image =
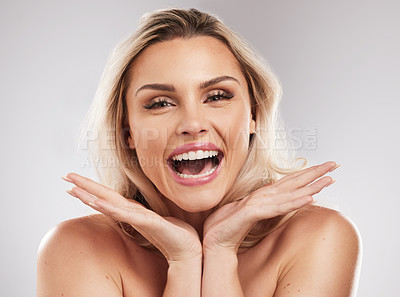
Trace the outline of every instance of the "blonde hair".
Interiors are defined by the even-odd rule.
[[[121,42],[113,51],[106,66],[93,102],[81,128],[81,144],[87,140],[89,158],[94,165],[100,182],[116,191],[128,199],[133,199],[163,216],[168,216],[168,210],[161,198],[161,194],[143,172],[139,164],[135,150],[129,149],[127,142],[129,128],[125,98],[130,79],[130,70],[133,60],[150,45],[177,38],[189,38],[197,36],[208,36],[216,38],[225,44],[238,60],[247,82],[251,102],[253,118],[256,122],[256,133],[251,135],[247,158],[234,184],[222,200],[219,206],[242,199],[260,187],[277,181],[280,177],[307,166],[307,159],[299,158],[293,162],[283,138],[276,133],[284,131],[277,108],[281,97],[281,88],[277,78],[258,54],[243,40],[216,17],[196,10],[170,9],[157,11],[143,16],[138,31]],[[272,231],[294,214],[294,213],[259,222],[243,241],[242,247],[253,246],[267,234]],[[152,246],[145,240],[141,239],[129,225],[120,222],[121,228],[144,246]],[[94,132],[96,139],[89,143],[86,138],[88,132]],[[96,166],[96,161],[102,160],[107,162],[107,166]],[[294,166],[298,159],[303,159],[303,165]],[[114,166],[108,166],[111,159]],[[277,143],[278,138],[282,143]]]

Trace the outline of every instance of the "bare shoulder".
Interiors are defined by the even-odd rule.
[[[360,242],[360,236],[356,226],[350,219],[343,214],[335,210],[323,207],[312,205],[308,205],[297,212],[295,216],[288,221],[284,232],[293,237],[299,237],[314,241],[321,241],[339,239],[346,239],[346,242],[358,245]]]
[[[122,241],[116,230],[112,225],[112,221],[101,215],[92,215],[64,221],[60,223],[49,231],[42,240],[39,249],[39,261],[48,259],[59,262],[59,264],[67,264],[76,261],[78,262],[82,260],[88,261],[97,257],[103,256],[112,250],[122,246]],[[53,264],[46,261],[46,264]],[[112,261],[110,259],[105,261]]]
[[[293,284],[291,290],[295,288],[304,294],[323,296],[355,296],[361,261],[361,239],[358,231],[353,222],[338,211],[313,205],[309,205],[303,208],[286,223],[279,239],[287,252],[279,278],[276,296],[288,296],[288,284]]]
[[[123,242],[112,220],[102,215],[92,215],[73,219],[62,222],[49,231],[43,239],[39,248],[39,255],[44,254],[56,254],[60,256],[65,253],[70,259],[73,254],[74,256],[83,255],[86,257],[95,257],[109,252],[114,249],[119,249],[123,246]]]
[[[89,293],[93,295],[95,291],[97,296],[121,296],[121,290],[122,286],[120,276],[115,264],[120,261],[120,257],[124,255],[125,245],[117,230],[113,225],[111,220],[102,215],[93,215],[89,216],[73,219],[61,223],[47,233],[43,239],[39,248],[37,267],[38,269],[38,296],[56,296],[64,294],[80,294]],[[82,282],[83,278],[88,281]]]

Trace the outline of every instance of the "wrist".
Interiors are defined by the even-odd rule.
[[[232,246],[233,247],[227,247],[229,246],[224,247],[219,245],[215,245],[211,246],[209,245],[203,247],[203,256],[206,257],[211,257],[215,258],[219,257],[224,258],[229,258],[231,257],[236,258],[237,256],[237,248]]]
[[[171,296],[200,297],[201,288],[202,268],[202,257],[198,258],[193,258],[186,260],[172,261],[168,261],[169,265],[167,276],[167,282],[164,291],[163,297]]]
[[[179,269],[185,269],[188,267],[196,267],[196,265],[200,264],[200,266],[201,266],[203,259],[202,255],[200,253],[200,255],[193,257],[184,259],[176,260],[168,260],[168,264],[170,268]]]
[[[202,261],[203,253],[202,246],[199,240],[198,244],[189,246],[184,249],[181,248],[172,250],[173,251],[161,251],[170,266],[171,265],[184,266],[184,265],[192,263],[200,262]]]
[[[201,278],[202,268],[202,259],[192,259],[189,261],[168,261],[169,266],[167,271],[169,282],[173,279],[187,282],[191,283],[195,283]]]
[[[223,267],[228,268],[232,268],[237,267],[238,263],[237,252],[233,249],[226,249],[219,247],[218,248],[210,249],[205,249],[203,252],[204,264],[208,266],[210,265],[215,267],[218,266],[221,268]]]

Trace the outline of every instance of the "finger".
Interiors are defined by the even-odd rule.
[[[94,201],[95,199],[99,199],[84,190],[77,187],[75,187],[70,190],[66,190],[66,192],[72,196],[81,200],[84,204],[89,205],[89,203]]]
[[[98,199],[103,199],[93,195],[85,190],[79,187],[75,187],[70,190],[67,190],[67,193],[79,199],[84,203],[87,205],[92,206],[90,203],[93,202]],[[129,200],[118,194],[121,197],[115,203],[115,204],[128,209],[132,209],[136,208],[137,209],[144,208],[142,205],[134,201]],[[104,201],[108,200],[112,200],[110,199],[105,199]],[[108,202],[112,203],[111,201]]]
[[[303,172],[298,172],[298,174],[291,176],[278,184],[273,185],[283,191],[287,190],[296,189],[306,186],[318,178],[335,169],[339,167],[335,162],[330,161],[320,165],[314,166]]]
[[[277,185],[292,178],[300,175],[306,172],[308,172],[320,165],[315,165],[301,170],[300,171],[289,174],[283,177],[274,183],[274,185]]]
[[[291,196],[294,198],[297,198],[305,196],[312,196],[318,193],[323,189],[329,186],[335,182],[335,181],[332,177],[328,176],[324,176],[316,181],[304,187],[298,189],[293,192]]]
[[[314,200],[312,196],[302,196],[302,197],[292,200],[279,204],[277,204],[275,210],[274,209],[275,215],[275,216],[284,215],[301,208],[313,202]]]
[[[335,182],[333,178],[329,176],[325,176],[306,186],[289,192],[285,192],[279,193],[273,196],[263,196],[263,200],[259,199],[256,203],[267,203],[280,204],[292,201],[293,200],[298,199],[305,196],[312,196],[320,192],[321,190]]]
[[[84,203],[88,205],[92,208],[104,214],[113,218],[127,223],[140,232],[141,232],[141,227],[145,227],[149,226],[153,227],[158,224],[154,224],[155,220],[163,219],[158,215],[142,206],[134,202],[129,202],[123,206],[113,204],[105,200],[100,199],[95,197],[89,193],[82,189],[76,187],[72,189],[72,193],[79,199]],[[154,218],[155,215],[159,218]]]
[[[89,193],[99,198],[106,200],[111,203],[116,204],[123,206],[127,206],[130,201],[112,189],[109,188],[90,179],[79,175],[75,173],[68,173],[65,178],[72,180],[75,185]]]
[[[328,164],[329,163],[333,164],[333,163],[337,165],[335,166],[329,170],[330,172],[336,169],[341,166],[340,164],[336,164],[335,162],[330,161],[319,165],[315,165],[301,170],[297,172],[287,175],[276,182],[275,181],[274,185],[277,185],[292,178],[296,177],[307,172],[309,172],[315,169],[320,166],[324,166]],[[330,166],[332,166],[331,164]]]
[[[311,184],[293,191],[287,192],[279,193],[273,196],[261,196],[261,199],[253,200],[255,202],[259,205],[278,205],[291,202],[302,197],[308,196],[312,196],[318,193],[323,189],[327,187],[335,182],[335,180],[329,176],[324,176]]]
[[[257,207],[252,207],[250,211],[248,211],[248,219],[252,222],[257,222],[261,220],[268,219],[281,215],[285,215],[306,205],[314,201],[313,196],[302,196],[300,197],[293,197],[290,199],[282,199],[279,201],[275,199],[262,204]]]
[[[105,200],[99,199],[94,199],[90,201],[89,200],[88,205],[94,209],[101,212],[106,215],[118,220],[128,223],[136,229],[140,228],[142,226],[150,225],[149,218],[151,215],[151,211],[143,207],[139,208],[133,205],[135,203],[131,203],[133,207],[126,207],[118,205],[113,204]],[[150,221],[154,221],[154,219]]]
[[[94,209],[101,212],[106,215],[129,224],[157,247],[164,255],[169,255],[163,246],[170,241],[177,242],[182,240],[181,236],[183,228],[173,224],[154,212],[143,207],[130,209],[129,208],[121,207],[100,199],[96,199],[88,204]]]
[[[155,232],[165,231],[163,228],[172,224],[157,214],[141,205],[133,201],[127,201],[124,205],[118,204],[114,204],[105,200],[97,198],[86,191],[78,187],[74,187],[72,190],[72,194],[83,202],[96,210],[101,212],[106,215],[127,223],[142,233],[140,229],[145,229],[148,233]]]
[[[259,208],[255,207],[256,218],[259,220],[269,218],[280,215],[286,214],[292,211],[300,208],[314,201],[313,195],[317,194],[324,188],[329,186],[335,182],[335,180],[328,176],[326,176],[305,187],[301,188],[290,193],[285,193],[279,194],[272,198],[267,198],[264,203],[258,204]],[[259,199],[258,203],[262,202]]]

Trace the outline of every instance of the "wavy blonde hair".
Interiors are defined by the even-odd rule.
[[[258,54],[242,39],[216,17],[198,10],[169,9],[156,11],[143,16],[138,31],[121,42],[113,51],[109,58],[94,99],[81,128],[80,144],[87,142],[88,156],[95,168],[100,182],[128,199],[133,199],[163,216],[169,216],[168,210],[161,198],[161,194],[141,169],[135,150],[129,149],[127,142],[129,127],[126,103],[126,94],[131,77],[131,65],[135,58],[150,45],[177,38],[190,38],[198,36],[209,36],[217,39],[224,43],[237,59],[248,85],[253,117],[256,122],[256,133],[251,135],[247,158],[233,186],[223,198],[219,206],[242,199],[262,186],[277,181],[280,177],[299,170],[307,165],[307,159],[299,158],[294,161],[282,136],[278,132],[284,133],[283,125],[278,112],[278,106],[281,96],[281,88],[277,78]],[[288,214],[259,222],[243,241],[242,247],[249,247],[254,245],[265,236],[274,230],[295,213]],[[144,246],[152,245],[141,237],[127,224],[119,222],[122,229]],[[94,133],[94,139],[87,140],[88,133]],[[295,166],[299,159],[304,160],[303,164]],[[277,143],[278,138],[281,143]]]

